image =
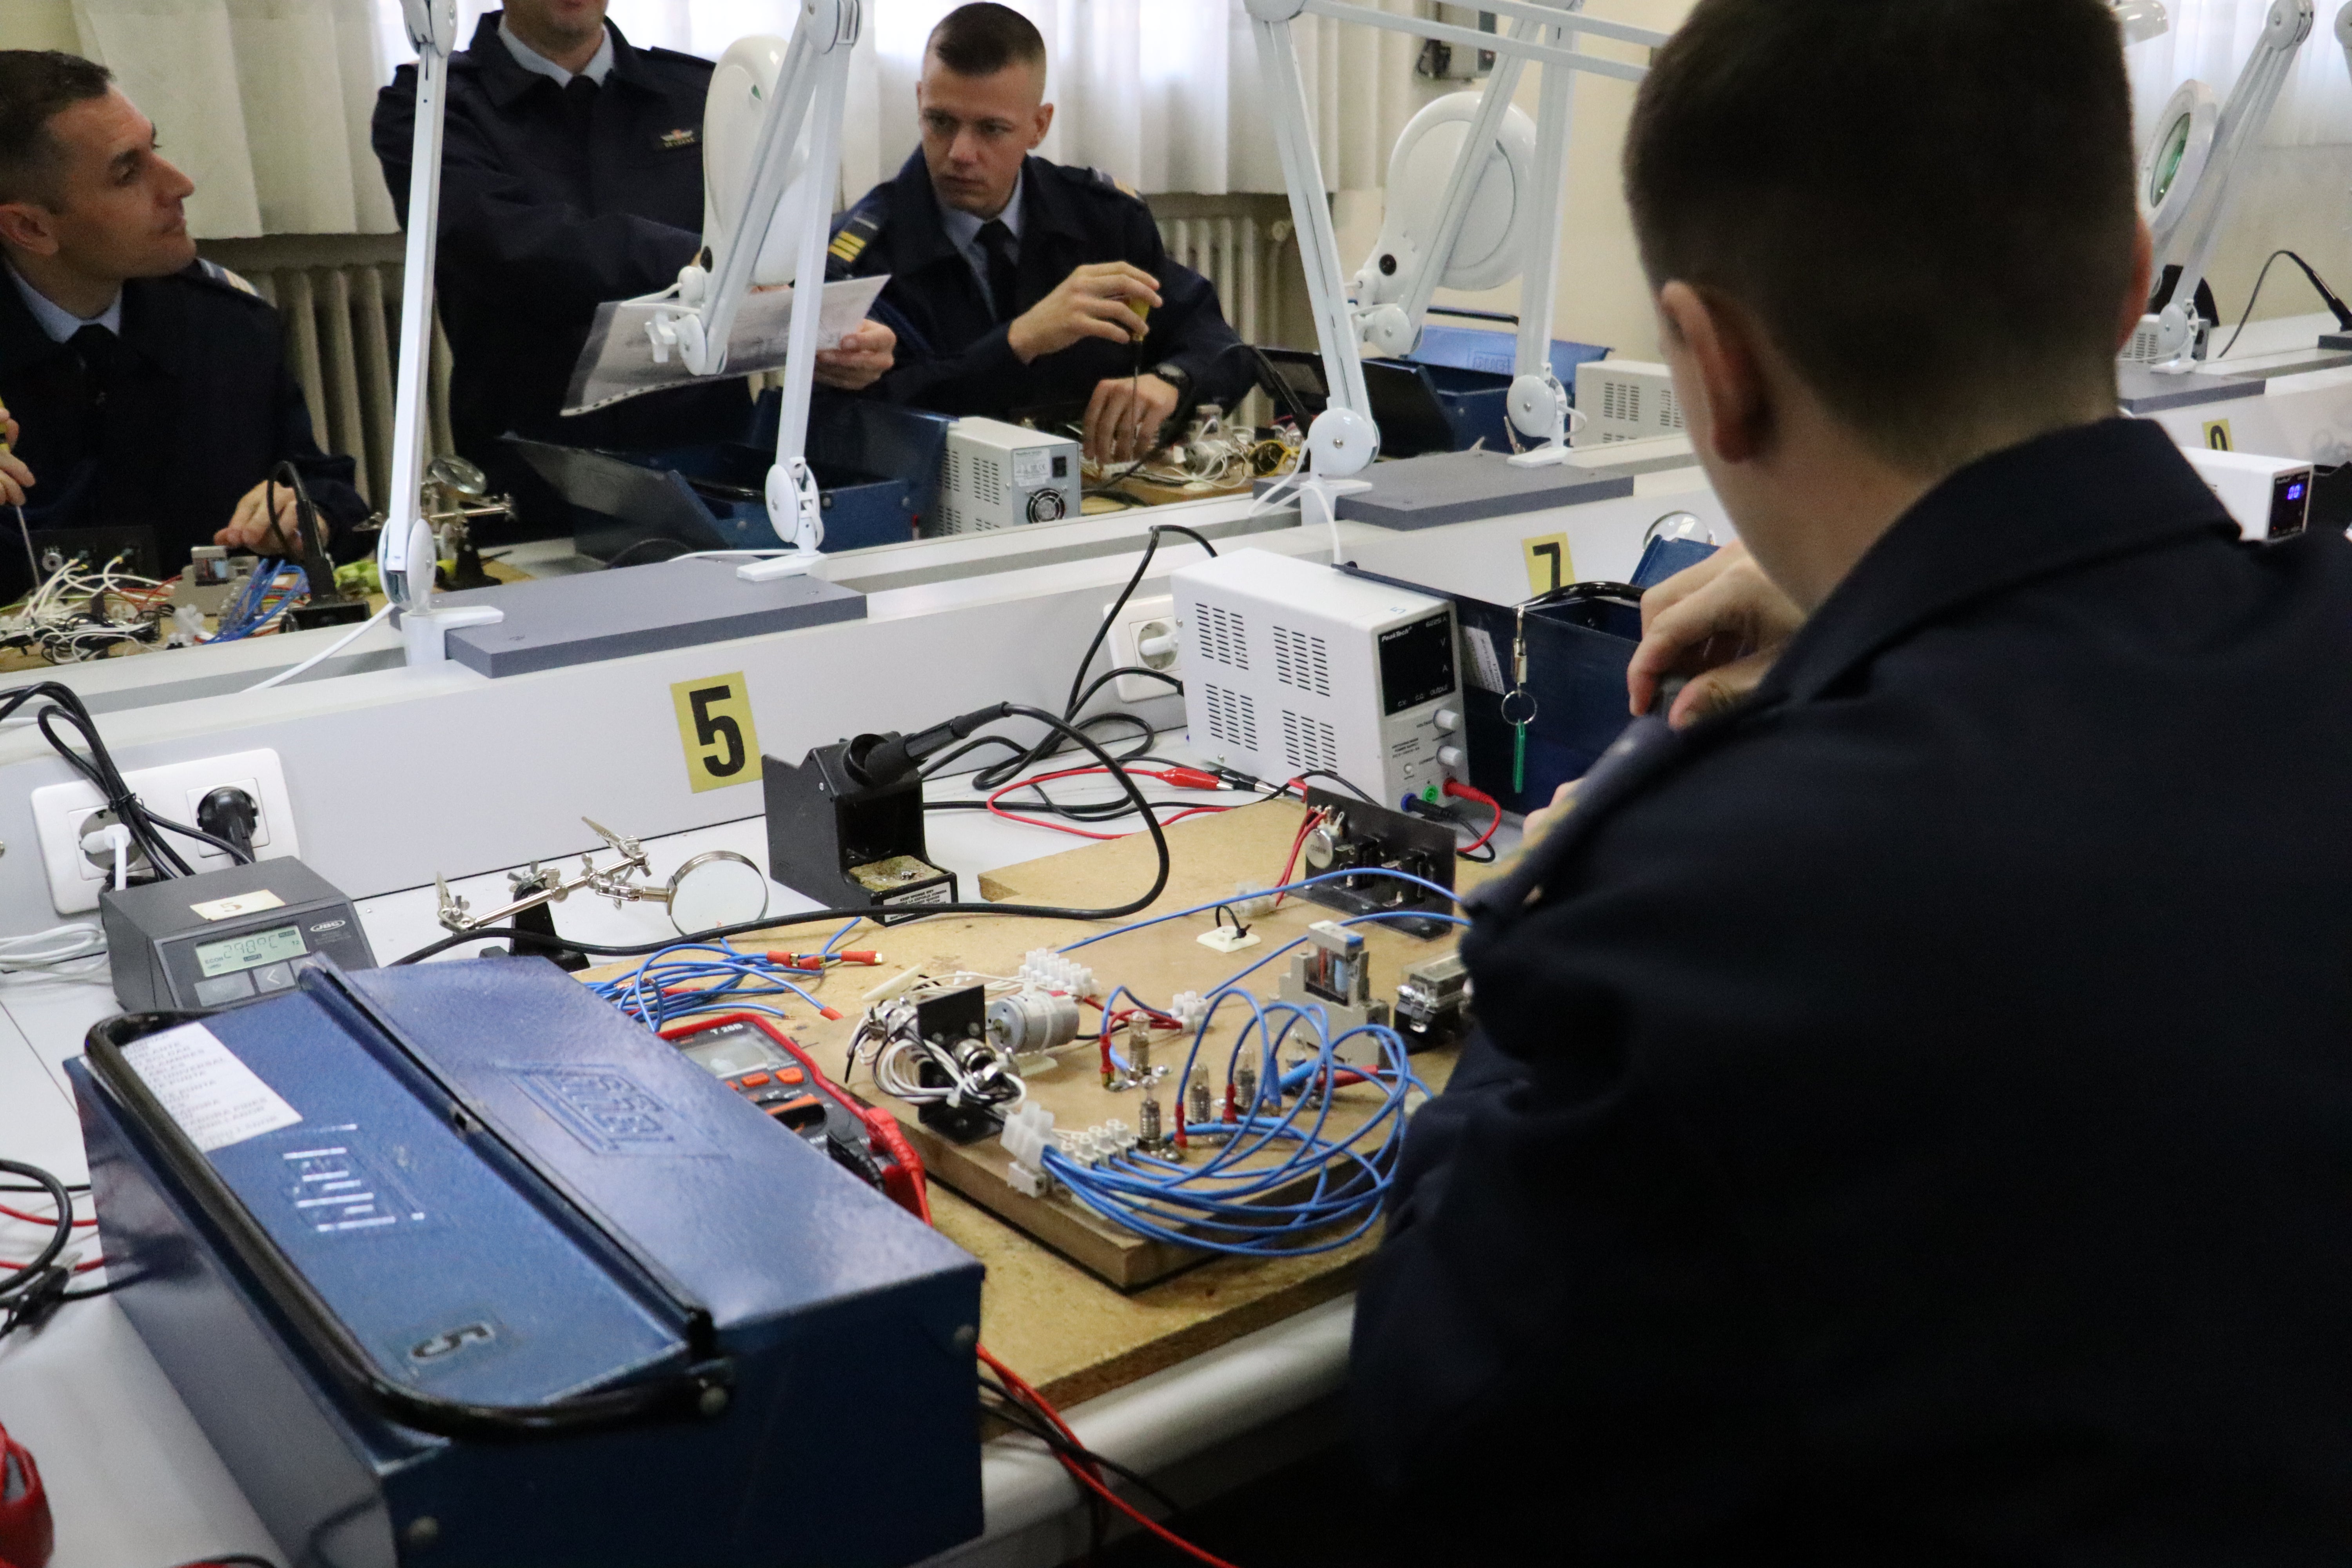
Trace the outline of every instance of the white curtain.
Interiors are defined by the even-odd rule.
[[[2139,134],[2143,146],[2167,99],[2186,79],[2201,79],[2225,101],[2251,54],[2270,7],[2270,0],[2166,0],[2172,26],[2166,35],[2129,49]],[[2305,44],[2262,141],[2269,147],[2295,147],[2352,144],[2352,72],[2332,30],[2338,0],[2321,0],[2312,34]]]
[[[1011,0],[1047,37],[1056,124],[1040,153],[1059,162],[1097,166],[1147,192],[1280,192],[1283,188],[1247,17],[1240,0]],[[1334,190],[1375,188],[1382,182],[1389,146],[1417,105],[1412,70],[1416,40],[1357,26],[1308,20],[1295,25],[1327,184]],[[853,71],[844,142],[843,188],[847,200],[894,173],[917,142],[912,94],[928,31],[960,0],[868,0]],[[714,58],[739,36],[761,31],[789,34],[797,7],[782,0],[612,0],[610,17],[633,42]],[[409,60],[398,0],[373,0],[382,52],[389,61]],[[477,17],[497,8],[498,0],[460,0],[461,38],[470,38]],[[1410,15],[1414,0],[1371,0],[1381,9]]]
[[[200,238],[279,233],[383,232],[394,228],[394,213],[366,134],[376,86],[383,77],[371,0],[70,0],[79,52],[111,68],[123,91],[156,123],[165,152],[196,184],[187,210],[192,231]]]

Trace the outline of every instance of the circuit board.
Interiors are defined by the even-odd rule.
[[[1198,1247],[1148,1237],[1093,1210],[1065,1188],[1031,1195],[1015,1184],[1013,1159],[994,1135],[958,1142],[926,1124],[917,1107],[881,1091],[862,1068],[847,1087],[897,1116],[933,1177],[1121,1289],[1149,1284],[1208,1256]],[[1114,927],[1082,921],[948,916],[890,928],[863,923],[840,945],[876,953],[879,965],[833,969],[817,994],[844,1016],[827,1021],[802,1005],[787,1004],[793,1037],[838,1078],[870,990],[919,973],[1013,975],[1031,951],[1063,947]],[[1222,922],[1212,910],[1097,941],[1066,955],[1092,969],[1104,994],[1122,986],[1159,1008],[1181,992],[1207,994],[1334,913],[1295,899],[1246,922],[1255,943],[1227,952],[1199,942]],[[1272,886],[1297,835],[1305,808],[1294,802],[1274,800],[1169,827],[1171,884],[1142,919],[1231,898],[1238,886]],[[989,900],[1084,908],[1114,905],[1149,885],[1156,865],[1148,837],[1138,835],[1014,866],[980,879]],[[1139,1122],[1140,1089],[1105,1087],[1098,1009],[1086,1008],[1077,1039],[1052,1054],[1050,1064],[1023,1058],[1029,1100],[1053,1112],[1057,1132]],[[1341,1139],[1382,1115],[1389,1089],[1368,1081],[1319,1085],[1302,1113],[1328,1139]],[[1430,941],[1363,924],[1374,999],[1391,999],[1403,968],[1452,951],[1451,933]],[[1209,1070],[1213,1119],[1222,1115],[1234,1046],[1255,1016],[1237,998],[1213,1013],[1197,1058]],[[1190,1031],[1154,1036],[1155,1062],[1168,1070],[1156,1093],[1171,1123],[1181,1112]],[[1454,1052],[1442,1047],[1411,1058],[1412,1072],[1433,1094],[1450,1075]],[[1292,962],[1286,954],[1265,963],[1240,982],[1255,997],[1272,1002]],[[1296,1203],[1315,1180],[1307,1173],[1251,1198],[1268,1206]],[[1284,1156],[1273,1147],[1228,1163],[1234,1171],[1270,1167]],[[778,937],[795,951],[816,947],[810,927]],[[1214,1140],[1197,1140],[1185,1157],[1195,1167],[1206,1160]]]

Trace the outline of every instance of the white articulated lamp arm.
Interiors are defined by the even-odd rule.
[[[2334,24],[2334,33],[2347,58],[2347,70],[2352,70],[2352,4],[2347,4],[2338,12]]]
[[[2238,163],[2262,132],[2285,85],[2300,48],[2314,28],[2315,0],[2273,0],[2252,52],[2221,110],[2190,212],[2185,216],[2155,260],[2159,278],[2167,267],[2179,265],[2180,274],[2158,321],[2158,351],[2167,362],[2154,368],[2176,374],[2191,369],[2201,347],[2202,332],[2194,298],[2204,281],[2230,208]]]
[[[455,0],[403,0],[405,28],[418,56],[395,392],[395,416],[385,520],[378,539],[377,562],[382,589],[395,610],[411,667],[446,660],[444,636],[452,628],[500,622],[504,612],[488,605],[436,609],[433,601],[438,551],[421,506],[441,168],[449,64],[457,26]]]
[[[385,522],[379,536],[378,557],[383,592],[394,605],[429,603],[434,558],[427,531],[418,581],[413,535],[419,531],[441,163],[449,58],[457,26],[455,0],[404,0],[404,17],[410,42],[418,53],[396,375],[396,402]]]
[[[711,244],[710,271],[691,265],[681,272],[677,301],[659,306],[648,328],[661,352],[673,348],[698,376],[724,374],[730,335],[771,237],[772,226],[799,179],[801,198],[792,204],[794,304],[791,321],[775,459],[766,481],[765,500],[771,526],[795,553],[744,571],[762,577],[808,570],[823,540],[821,495],[804,453],[822,314],[825,257],[838,174],[840,133],[850,62],[861,25],[861,0],[801,0],[797,23],[774,80],[759,89],[764,104],[746,179]]]
[[[1385,353],[1408,353],[1417,342],[1434,291],[1444,281],[1488,170],[1523,68],[1530,61],[1546,68],[1528,191],[1512,194],[1531,201],[1520,268],[1525,284],[1511,401],[1514,425],[1537,438],[1549,461],[1563,456],[1568,397],[1551,371],[1549,354],[1560,205],[1576,71],[1638,82],[1647,76],[1647,67],[1591,55],[1568,46],[1577,32],[1655,48],[1667,35],[1583,14],[1583,0],[1493,0],[1479,6],[1514,23],[1507,36],[1484,33],[1428,19],[1393,15],[1344,0],[1247,0],[1266,89],[1273,95],[1276,133],[1330,390],[1330,405],[1370,426],[1370,410],[1362,388],[1361,345],[1366,337]],[[1305,89],[1289,28],[1302,14],[1322,16],[1496,52],[1497,65],[1463,134],[1428,242],[1413,248],[1411,275],[1383,289],[1364,273],[1366,304],[1360,322],[1341,273],[1308,125]],[[1370,442],[1355,442],[1356,468],[1316,471],[1354,473],[1377,455],[1378,427],[1370,426]]]

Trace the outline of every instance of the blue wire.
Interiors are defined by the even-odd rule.
[[[1419,877],[1382,867],[1326,873],[1292,883],[1251,893],[1239,893],[1208,903],[1116,927],[1074,942],[1055,951],[1066,953],[1100,941],[1234,904],[1238,900],[1293,892],[1328,881],[1356,876],[1383,876],[1407,882],[1444,898],[1450,903],[1460,903],[1460,899],[1453,890]],[[1466,926],[1468,921],[1426,910],[1394,910],[1395,916],[1425,919],[1453,919]]]

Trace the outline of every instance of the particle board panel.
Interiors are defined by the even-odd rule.
[[[1068,1198],[1027,1199],[1003,1183],[1004,1156],[993,1138],[955,1152],[861,1076],[854,1088],[893,1110],[916,1136],[931,1173],[938,1226],[987,1265],[982,1334],[994,1351],[1056,1400],[1090,1398],[1347,1292],[1377,1233],[1325,1254],[1298,1258],[1239,1258],[1183,1251],[1172,1271],[1151,1267],[1166,1250],[1076,1209]],[[843,945],[876,951],[886,962],[877,968],[837,967],[819,993],[845,1016],[834,1023],[793,1005],[794,1036],[830,1070],[838,1071],[867,988],[909,966],[1009,973],[1031,948],[1061,946],[1103,929],[1105,923],[976,916],[936,919],[887,928],[865,923]],[[1170,826],[1171,883],[1146,914],[1170,912],[1275,880],[1304,809],[1284,800],[1261,804]],[[1182,920],[1097,942],[1077,953],[1108,984],[1125,984],[1159,1002],[1183,989],[1205,989],[1332,911],[1289,902],[1251,928],[1267,937],[1263,946],[1228,956],[1198,945],[1210,916]],[[1088,908],[1119,903],[1148,888],[1156,864],[1148,837],[1136,835],[1006,868],[980,879],[988,899]],[[1449,946],[1367,926],[1376,995],[1391,994],[1400,965],[1444,952]],[[1072,1050],[1072,1065],[1033,1081],[1033,1092],[1062,1116],[1062,1103],[1098,1104],[1103,1092]],[[1434,1093],[1452,1072],[1454,1052],[1442,1048],[1412,1058],[1415,1069]],[[1271,998],[1283,959],[1251,976],[1251,989]],[[805,950],[811,927],[781,932],[776,946]],[[1466,889],[1492,869],[1461,864],[1456,876]],[[1131,1126],[1135,1095],[1110,1096]],[[1089,1248],[1108,1267],[1098,1269],[1079,1255]]]

